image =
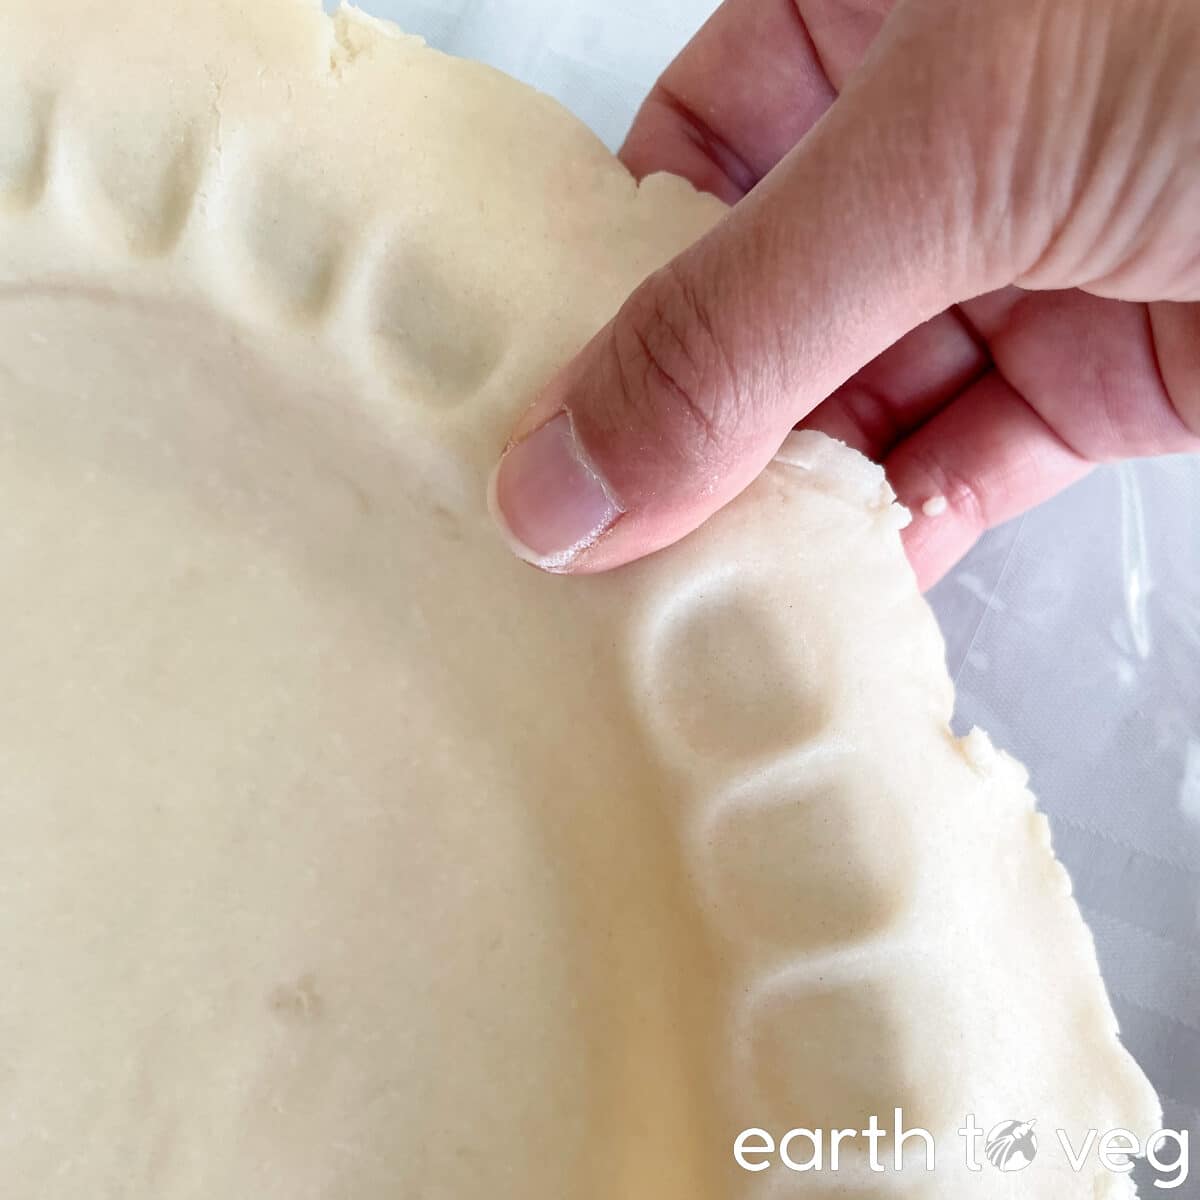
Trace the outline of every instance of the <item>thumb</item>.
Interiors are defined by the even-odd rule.
[[[686,535],[743,489],[770,461],[793,424],[885,347],[950,304],[993,286],[993,270],[976,248],[990,239],[978,230],[978,179],[961,108],[946,102],[950,84],[923,66],[930,52],[884,30],[871,62],[794,150],[705,237],[643,283],[610,322],[539,396],[514,433],[493,481],[493,511],[520,556],[548,571],[601,571],[643,556]]]

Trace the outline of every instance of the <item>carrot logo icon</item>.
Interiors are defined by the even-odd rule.
[[[1032,1162],[1037,1153],[1037,1140],[1033,1130],[1036,1120],[1030,1120],[1025,1122],[1011,1121],[1002,1122],[993,1127],[987,1135],[985,1150],[988,1160],[1002,1172],[1013,1172],[1023,1170]]]

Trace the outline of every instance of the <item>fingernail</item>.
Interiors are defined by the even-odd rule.
[[[611,527],[623,511],[578,445],[569,413],[562,412],[506,451],[491,479],[489,502],[493,515],[517,556],[547,571],[565,570],[575,558]]]

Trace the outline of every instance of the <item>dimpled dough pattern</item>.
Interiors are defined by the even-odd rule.
[[[0,1192],[6,1200],[616,1200],[723,1200],[734,1197],[1123,1197],[1133,1186],[1094,1158],[1074,1172],[1051,1131],[1157,1130],[1156,1097],[1119,1043],[1088,935],[1019,767],[977,734],[955,741],[941,643],[896,537],[903,518],[878,468],[823,437],[795,434],[753,488],[683,544],[615,575],[581,580],[544,576],[510,557],[486,514],[486,475],[520,406],[645,276],[718,218],[720,206],[668,177],[636,187],[590,133],[548,100],[485,68],[449,59],[352,10],[331,19],[301,0],[128,0],[120,5],[4,0],[0,93],[0,901]],[[844,1144],[839,1171],[741,1170],[731,1152],[739,1130],[891,1126],[894,1109],[937,1136],[938,1167],[871,1168],[864,1140]],[[969,1113],[982,1125],[1037,1118],[1041,1152],[1024,1174],[968,1170],[955,1132]]]

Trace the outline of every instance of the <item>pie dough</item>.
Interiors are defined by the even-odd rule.
[[[795,435],[751,490],[678,547],[603,578],[548,578],[511,557],[486,515],[485,478],[520,407],[640,280],[718,218],[720,205],[665,176],[636,187],[595,138],[551,101],[483,67],[451,60],[352,10],[329,20],[310,2],[224,0],[4,1],[0,88],[0,918],[0,1187],[5,1200],[507,1200],[723,1200],[736,1196],[1119,1198],[1131,1183],[1095,1162],[1073,1173],[1050,1132],[1158,1128],[1156,1097],[1120,1043],[1086,931],[1020,768],[977,732],[956,741],[940,638],[895,535],[903,517],[878,467],[819,435]],[[896,1108],[938,1136],[938,1170],[873,1173],[859,1150],[836,1173],[742,1172],[731,1153],[739,1129],[852,1126]],[[1037,1117],[1041,1152],[1023,1175],[966,1171],[955,1132],[969,1113],[983,1126]]]

